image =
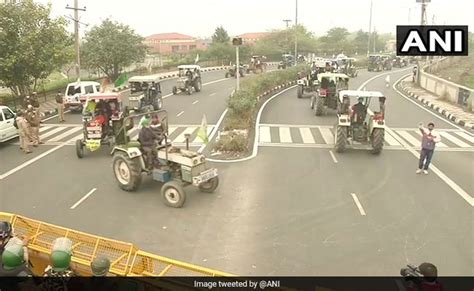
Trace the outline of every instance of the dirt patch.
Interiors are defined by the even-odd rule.
[[[474,58],[470,57],[459,57],[454,60],[450,66],[432,73],[439,77],[447,80],[464,86],[469,87],[474,89]]]

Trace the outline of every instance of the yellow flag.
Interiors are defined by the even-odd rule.
[[[197,136],[198,137],[202,140],[204,144],[206,144],[210,141],[208,141],[207,127],[207,122],[206,117],[207,116],[203,115],[201,126],[198,131]]]

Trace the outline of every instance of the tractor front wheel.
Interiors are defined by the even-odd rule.
[[[314,109],[315,103],[315,98],[317,98],[313,95],[312,97],[311,95],[310,105],[311,109]]]
[[[200,92],[202,88],[202,84],[200,79],[198,79],[195,81],[194,88],[196,92]]]
[[[219,185],[219,181],[218,177],[214,177],[207,181],[202,183],[198,186],[200,191],[206,193],[213,193],[218,186]]]
[[[83,141],[81,140],[76,140],[76,154],[79,159],[82,159],[84,156],[84,148]]]
[[[173,95],[176,95],[178,91],[177,87],[175,86],[173,86],[172,91]]]
[[[384,130],[380,128],[376,128],[373,130],[372,137],[372,148],[373,148],[372,152],[375,154],[380,154],[383,148],[384,142]]]
[[[315,114],[316,116],[320,116],[323,115],[324,111],[324,99],[322,97],[318,96],[316,96],[315,105]]]
[[[121,189],[130,192],[137,190],[140,185],[142,180],[141,171],[141,166],[138,158],[132,159],[124,152],[119,151],[114,154],[112,163],[115,177]]]
[[[171,181],[166,183],[162,186],[161,192],[164,203],[168,206],[176,208],[180,208],[184,205],[186,198],[186,194],[181,184],[175,181]]]
[[[160,97],[155,97],[155,99],[153,101],[153,108],[154,110],[158,110],[162,109],[163,104],[162,102],[162,98]]]
[[[343,152],[346,150],[347,138],[347,127],[337,126],[336,127],[335,140],[334,145],[335,143],[335,149],[337,153]]]
[[[193,87],[190,85],[188,85],[186,90],[188,95],[192,95],[192,93]]]
[[[302,98],[303,96],[303,92],[304,90],[302,85],[299,85],[297,89],[297,98]]]

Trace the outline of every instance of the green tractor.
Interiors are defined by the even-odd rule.
[[[168,141],[168,113],[164,110],[159,110],[146,113],[130,115],[124,119],[124,124],[119,133],[121,137],[116,139],[117,142],[111,153],[113,157],[112,167],[114,175],[119,186],[122,190],[132,192],[137,190],[141,184],[142,180],[145,175],[152,176],[153,180],[163,183],[161,190],[161,194],[164,202],[167,206],[179,208],[184,205],[186,198],[186,194],[184,187],[191,185],[198,187],[201,192],[212,193],[218,186],[219,182],[217,169],[211,167],[207,164],[205,156],[194,151],[190,151],[188,145],[186,150],[172,146]],[[163,134],[164,145],[156,145],[156,156],[154,161],[146,161],[143,149],[139,141],[131,140],[128,135],[127,124],[134,123],[133,120],[149,115],[157,115],[161,123]],[[152,167],[149,166],[148,162],[152,162]],[[118,141],[122,141],[121,145]]]

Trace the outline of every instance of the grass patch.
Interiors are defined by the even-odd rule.
[[[474,89],[474,58],[470,57],[457,57],[455,61],[454,61],[447,67],[438,71],[432,73],[437,76],[444,79],[458,84],[464,86]]]

